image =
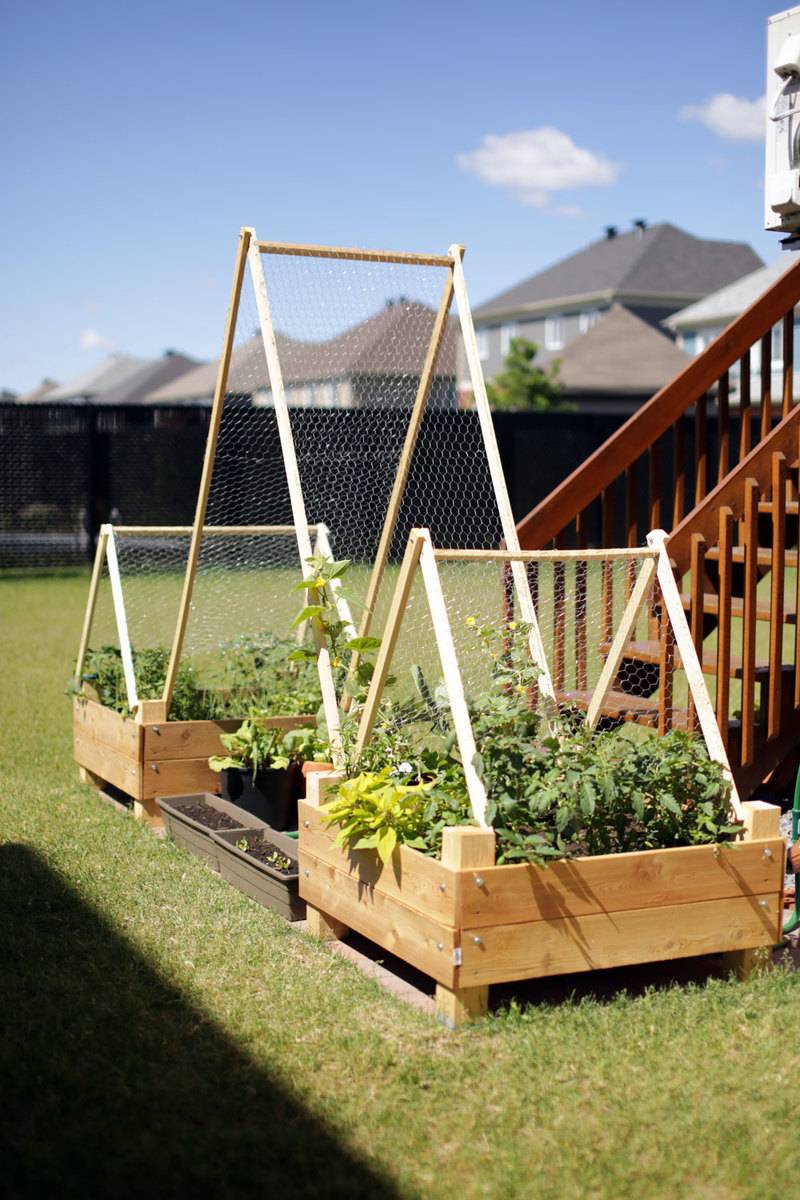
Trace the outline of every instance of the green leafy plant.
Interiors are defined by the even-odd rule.
[[[322,807],[326,823],[339,825],[334,845],[351,849],[375,849],[381,861],[387,864],[397,844],[403,843],[424,849],[426,845],[423,836],[426,825],[427,796],[434,786],[433,782],[402,783],[387,767],[377,772],[367,772],[339,784],[335,798]]]
[[[289,730],[283,735],[281,744],[282,752],[288,760],[301,764],[307,762],[329,763],[331,759],[331,748],[326,736],[313,726],[301,726],[295,729]]]
[[[220,735],[220,740],[229,754],[222,756],[211,756],[208,760],[209,768],[218,772],[227,769],[252,770],[254,780],[260,770],[268,769],[287,769],[290,758],[282,751],[282,730],[264,727],[263,714],[255,712],[247,717],[236,731]]]
[[[520,410],[544,410],[569,407],[562,399],[562,386],[558,379],[559,369],[558,359],[543,369],[534,363],[539,347],[527,339],[517,337],[511,339],[503,370],[491,381],[487,383],[487,393],[491,407],[495,409]]]

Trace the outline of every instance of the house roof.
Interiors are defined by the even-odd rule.
[[[134,375],[147,364],[148,360],[115,354],[87,371],[55,388],[46,399],[52,402],[70,401],[81,402],[89,400],[122,383]]]
[[[135,373],[94,397],[94,403],[103,405],[140,404],[150,403],[149,394],[157,387],[175,380],[198,366],[197,360],[188,356],[169,350],[161,357],[146,363]]]
[[[40,385],[29,392],[17,397],[17,403],[22,404],[36,403],[49,401],[52,392],[59,386],[56,381],[46,378],[44,378]]]
[[[780,260],[752,272],[740,279],[669,316],[662,324],[675,331],[689,330],[698,326],[726,324],[740,314],[756,300],[782,275],[794,264],[794,256],[787,256],[790,261]]]
[[[599,392],[612,394],[629,393],[652,395],[683,370],[690,360],[668,337],[621,305],[615,304],[603,314],[593,328],[570,343],[558,357],[560,361],[559,379],[567,391],[573,393]]]
[[[420,302],[398,301],[325,342],[304,342],[276,331],[276,339],[284,382],[290,384],[350,377],[361,374],[412,375],[420,373],[433,327],[434,311]],[[261,337],[257,335],[233,349],[228,377],[228,392],[246,395],[270,386]],[[218,365],[215,361],[192,370],[173,382],[154,390],[147,398],[151,403],[210,403],[215,387]],[[436,375],[456,375],[457,334],[455,323],[450,320],[436,366]]]
[[[546,307],[547,302],[566,301],[572,298],[639,296],[674,298],[700,298],[762,265],[762,261],[747,244],[699,238],[665,223],[599,240],[503,292],[475,310],[474,317],[479,320],[538,307]]]

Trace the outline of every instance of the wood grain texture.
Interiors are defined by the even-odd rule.
[[[242,724],[242,717],[212,721],[180,721],[143,724],[143,755],[145,760],[156,762],[181,758],[207,757],[224,753],[219,735],[235,731]],[[287,730],[315,724],[315,718],[311,714],[304,716],[276,717],[266,718],[262,721],[265,727]]]
[[[130,718],[125,717],[93,700],[86,700],[76,697],[73,701],[73,730],[137,762],[141,762],[143,740],[142,729]]]
[[[770,946],[777,938],[780,915],[780,893],[771,892],[758,896],[745,896],[680,905],[673,905],[554,920],[465,929],[462,935],[462,964],[458,972],[457,986],[463,987],[655,961],[667,961],[683,957]]]

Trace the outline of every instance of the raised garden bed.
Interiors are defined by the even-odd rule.
[[[494,866],[494,832],[463,825],[446,830],[441,861],[404,845],[396,848],[386,868],[372,851],[346,851],[333,846],[337,829],[327,829],[318,807],[339,776],[331,774],[309,778],[308,798],[300,802],[299,841],[300,894],[309,904],[309,926],[323,936],[341,937],[350,927],[431,976],[437,982],[437,1014],[451,1028],[486,1010],[490,984],[610,967],[718,953],[732,953],[731,965],[746,971],[757,948],[772,946],[781,936],[784,846],[778,830],[779,809],[759,802],[746,803],[745,840],[733,845],[704,845],[557,861],[546,868],[530,864]]]
[[[160,798],[158,802],[167,831],[175,843],[191,853],[216,871],[220,871],[219,848],[213,837],[215,832],[232,832],[237,839],[242,836],[245,829],[262,826],[251,814],[227,801],[207,793],[197,793],[183,796]]]
[[[269,827],[252,827],[237,831],[214,831],[211,838],[217,847],[220,875],[228,882],[263,906],[274,910],[289,921],[302,920],[306,914],[306,905],[298,895],[298,876],[297,843],[291,838]]]
[[[75,697],[73,701],[73,748],[75,760],[89,781],[101,785],[109,782],[131,798],[136,815],[156,826],[161,826],[162,818],[156,802],[159,797],[185,795],[191,793],[219,793],[220,775],[209,768],[207,759],[220,751],[220,734],[234,732],[241,723],[241,719],[172,721],[150,719],[145,701],[141,720],[127,717],[88,698]],[[265,717],[266,726],[289,729],[314,723],[313,715]]]

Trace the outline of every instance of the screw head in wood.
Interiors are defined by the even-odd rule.
[[[304,819],[304,827],[306,828],[310,828],[310,821],[306,819],[305,821]]]
[[[773,852],[770,846],[763,849],[763,857],[766,859],[773,859]]]
[[[482,940],[480,936],[479,935],[475,935],[474,934],[473,939],[474,944],[478,945],[482,945]]]
[[[769,908],[769,904],[767,900],[762,899],[759,902],[760,907],[767,909]]]
[[[439,940],[436,944],[437,948],[437,950],[442,951],[444,947],[442,942]]]
[[[438,886],[439,886],[439,888],[440,892],[444,893],[446,889],[446,886],[444,882],[440,882]]]
[[[477,887],[482,888],[484,885],[484,881],[483,877],[479,876],[475,876],[474,881]]]

